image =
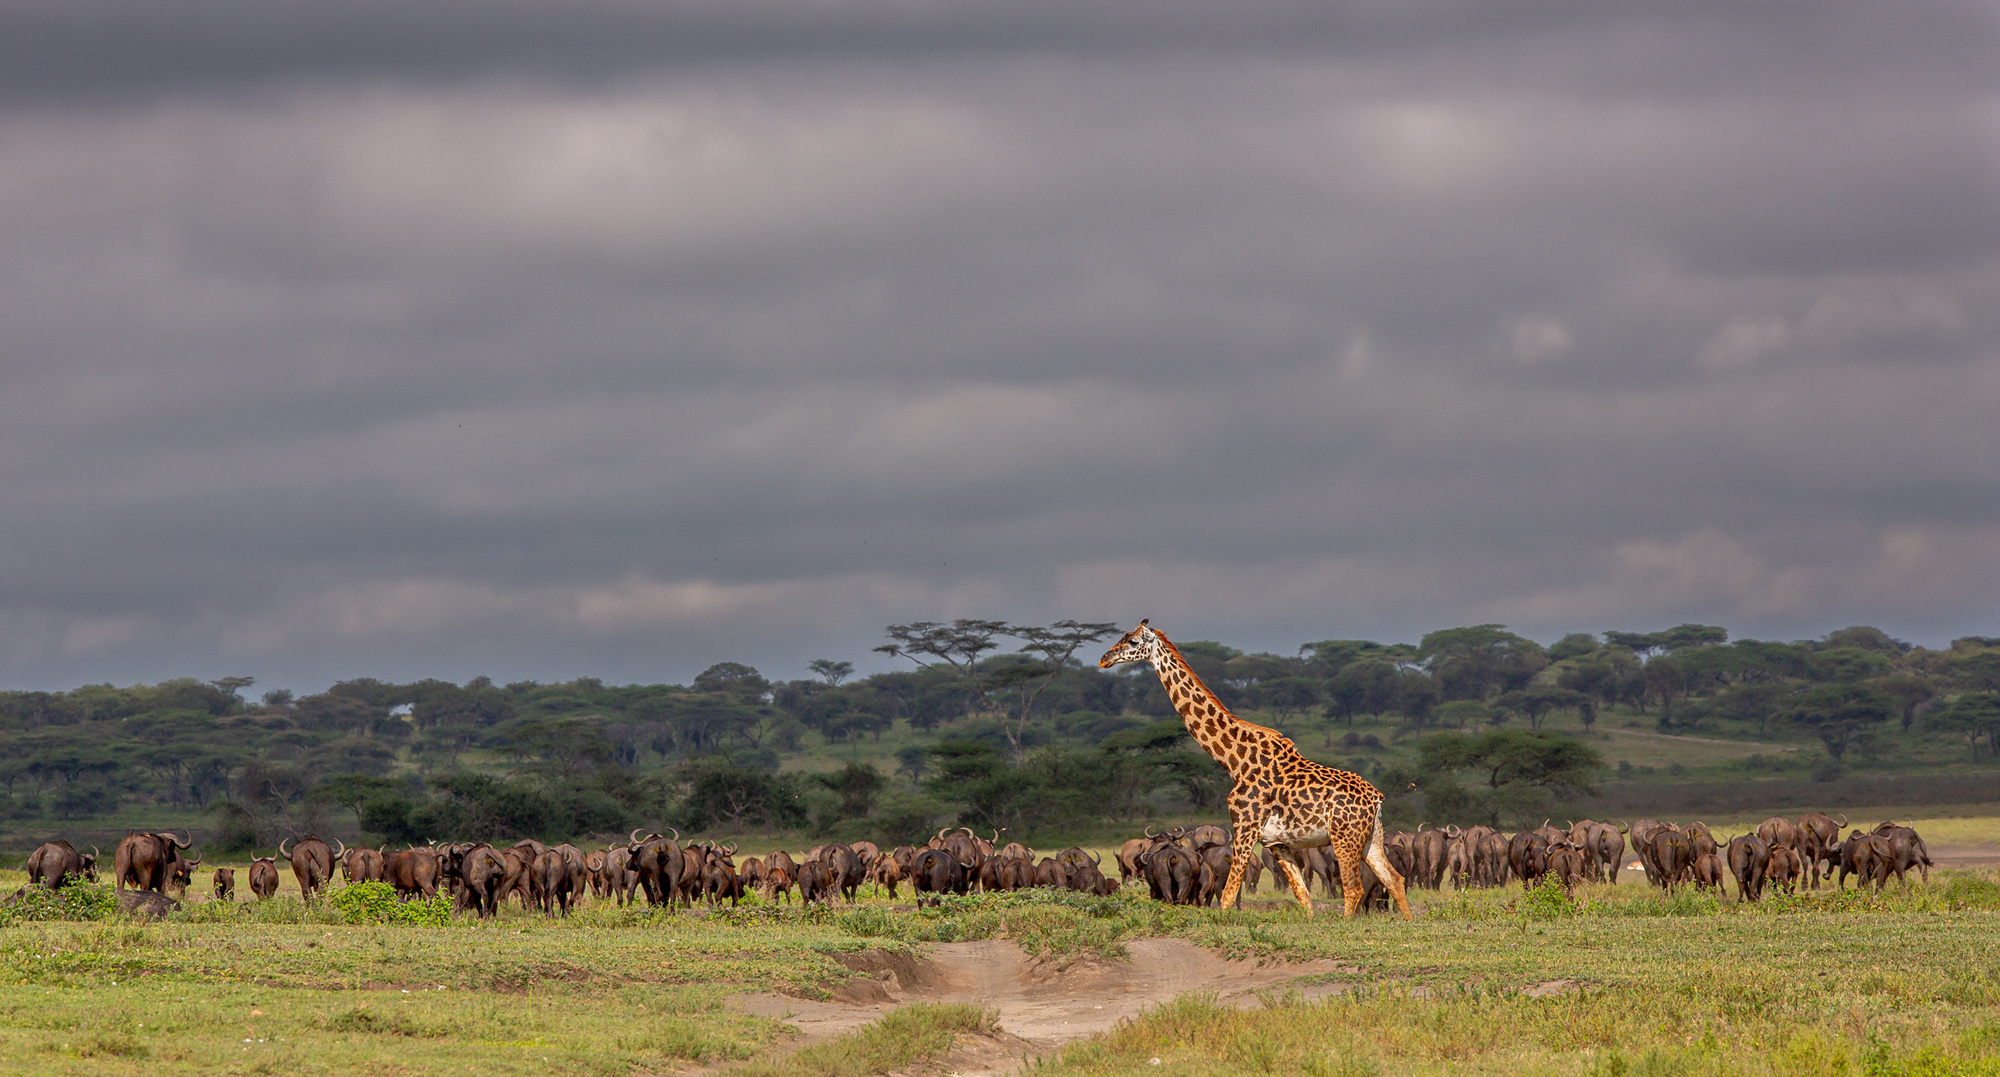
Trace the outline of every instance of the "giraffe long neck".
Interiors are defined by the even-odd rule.
[[[1263,729],[1234,716],[1198,677],[1177,649],[1163,635],[1156,634],[1158,644],[1152,656],[1152,662],[1165,690],[1192,737],[1205,752],[1222,764],[1232,777],[1239,777],[1249,759],[1256,732]]]

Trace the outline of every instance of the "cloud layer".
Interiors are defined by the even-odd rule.
[[[1702,620],[1785,638],[1866,621],[1927,643],[2000,630],[2000,304],[2000,28],[1984,5],[1680,5],[1658,12],[1548,3],[1175,5],[679,4],[196,5],[168,20],[156,5],[106,2],[15,7],[0,15],[0,489],[0,676],[16,687],[238,673],[306,689],[352,675],[678,680],[725,658],[791,677],[813,656],[865,660],[887,621],[977,616],[1136,620],[1273,650],[1335,635],[1409,640],[1426,629],[1495,619],[1533,635]]]

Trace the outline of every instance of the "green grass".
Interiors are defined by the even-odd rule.
[[[1335,927],[1283,917],[1217,916],[1189,935],[1226,953],[1275,959],[1333,958],[1344,968],[1301,985],[1323,998],[1281,993],[1248,1010],[1189,995],[1042,1062],[1036,1072],[1054,1075],[1367,1074],[2000,1074],[2000,881],[1989,875],[1954,875],[1930,886],[1870,895],[1822,893],[1740,910],[1697,894],[1664,899],[1631,886],[1600,888],[1566,911],[1524,916],[1531,902],[1517,890],[1438,899],[1414,925],[1379,917]]]
[[[980,1007],[962,1004],[916,1003],[893,1010],[877,1022],[849,1034],[795,1051],[785,1057],[739,1064],[724,1071],[731,1077],[868,1077],[901,1069],[919,1060],[935,1058],[949,1051],[959,1033],[992,1034],[997,1031],[994,1014]]]
[[[1233,957],[1283,962],[1329,959],[1297,988],[1329,998],[1270,996],[1263,1020],[1209,1000],[1189,999],[1041,1063],[1050,1073],[1432,1073],[1968,1072],[2000,1046],[2000,876],[1950,872],[1881,893],[1825,890],[1744,906],[1692,892],[1661,896],[1638,882],[1525,895],[1520,889],[1414,894],[1417,922],[1378,915],[1343,921],[1329,902],[1310,920],[1283,899],[1246,911],[1160,907],[1134,886],[1111,898],[1041,892],[956,898],[919,913],[873,897],[854,907],[761,906],[697,917],[593,902],[565,921],[507,908],[496,921],[348,923],[335,902],[197,902],[164,922],[36,920],[0,925],[0,1073],[644,1073],[753,1060],[741,1073],[881,1073],[945,1051],[951,1034],[988,1028],[978,1010],[919,1008],[858,1034],[772,1060],[789,1038],[782,1025],[730,1009],[732,994],[763,990],[821,999],[852,975],[837,958],[852,951],[1004,936],[1057,965],[1078,957],[1117,957],[1133,939],[1174,935]],[[1553,983],[1565,990],[1545,999],[1523,993]]]

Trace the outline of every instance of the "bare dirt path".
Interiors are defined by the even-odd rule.
[[[1128,943],[1128,961],[1081,960],[1060,968],[1027,958],[1014,943],[1002,940],[929,945],[918,958],[872,951],[854,955],[845,963],[868,976],[843,986],[832,1001],[820,1002],[767,994],[742,996],[735,1004],[745,1011],[772,1017],[798,1027],[808,1042],[840,1034],[874,1021],[896,1005],[917,1001],[968,1002],[995,1010],[1003,1037],[963,1045],[925,1070],[966,1075],[1008,1073],[1072,1040],[1110,1029],[1117,1021],[1187,992],[1213,992],[1225,1003],[1254,1006],[1259,992],[1279,989],[1302,977],[1331,973],[1354,974],[1356,967],[1325,960],[1289,964],[1230,961],[1180,939],[1147,939]],[[1305,987],[1308,996],[1341,989],[1337,983]]]

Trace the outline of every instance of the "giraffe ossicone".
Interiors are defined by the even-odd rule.
[[[1311,915],[1314,906],[1295,862],[1297,849],[1329,846],[1340,867],[1346,916],[1352,916],[1364,895],[1359,871],[1364,860],[1388,889],[1405,919],[1412,919],[1402,879],[1387,859],[1380,821],[1383,794],[1361,776],[1309,761],[1283,733],[1235,717],[1197,676],[1175,646],[1146,619],[1122,637],[1099,660],[1100,669],[1134,661],[1150,661],[1193,739],[1230,774],[1234,786],[1227,800],[1233,829],[1230,871],[1218,903],[1225,908],[1235,905],[1247,866],[1259,840],[1269,848],[1301,906]]]

